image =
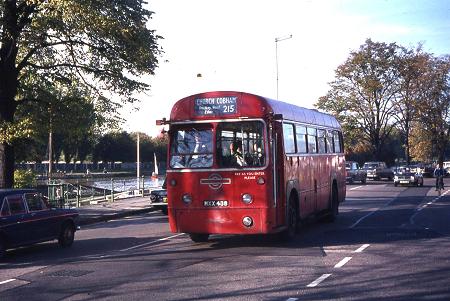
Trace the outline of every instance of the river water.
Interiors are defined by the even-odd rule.
[[[138,184],[136,177],[128,177],[126,178],[102,179],[95,180],[97,179],[92,180],[91,185],[95,187],[103,189],[112,190],[112,186],[114,191],[131,191],[137,189]],[[142,188],[146,189],[159,188],[161,187],[164,181],[164,176],[160,176],[154,180],[152,177],[148,177],[140,178],[140,183],[139,185],[142,190]]]

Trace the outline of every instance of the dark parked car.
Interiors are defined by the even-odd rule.
[[[359,181],[363,184],[366,183],[367,174],[366,170],[361,169],[356,161],[346,161],[346,181],[350,184],[354,183],[355,181]]]
[[[162,186],[162,189],[156,189],[151,191],[150,194],[150,204],[154,206],[157,209],[163,211],[161,212],[167,215],[168,213],[167,203],[167,199],[166,180],[165,180]]]
[[[35,190],[29,189],[0,189],[0,258],[4,255],[6,250],[9,249],[46,241],[57,239],[61,247],[67,247],[71,246],[74,240],[74,236],[77,226],[78,212],[73,209],[68,209],[52,208],[41,194]]]

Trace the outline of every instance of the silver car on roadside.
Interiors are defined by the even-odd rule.
[[[394,186],[403,185],[423,186],[423,177],[421,173],[410,167],[398,167],[394,175]]]

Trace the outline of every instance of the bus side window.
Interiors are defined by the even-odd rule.
[[[326,139],[327,151],[328,153],[332,153],[334,152],[333,139],[333,135],[332,131],[328,130],[326,132]]]
[[[341,145],[342,145],[340,137],[342,137],[341,136],[338,131],[333,131],[334,141],[334,149],[336,153],[341,153]]]
[[[286,154],[291,154],[296,152],[295,147],[294,129],[293,124],[285,123],[283,123],[283,129],[284,145],[284,149]]]
[[[296,134],[297,152],[300,153],[307,153],[307,149],[306,136],[307,132],[306,131],[306,126],[296,125]]]
[[[318,152],[324,154],[322,153],[326,153],[326,147],[325,134],[326,134],[325,130],[320,129],[317,131],[318,135]]]
[[[307,134],[308,148],[308,153],[317,153],[317,130],[314,128],[308,127],[307,130],[308,136]]]

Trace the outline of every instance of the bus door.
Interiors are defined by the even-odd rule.
[[[310,196],[309,209],[311,213],[315,212],[317,208],[317,201],[319,185],[319,181],[320,173],[318,172],[319,166],[319,158],[314,154],[317,154],[317,129],[313,127],[308,127],[307,130],[308,152],[310,154],[309,159],[310,183]]]
[[[273,192],[274,204],[276,215],[276,225],[283,225],[286,215],[285,208],[286,210],[285,204],[284,169],[284,155],[282,139],[282,122],[274,122],[273,126],[271,152],[273,165],[272,163]]]

